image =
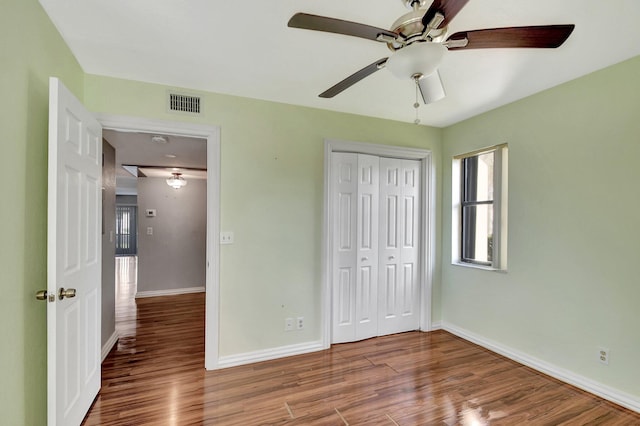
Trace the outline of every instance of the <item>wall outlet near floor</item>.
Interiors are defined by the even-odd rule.
[[[297,317],[296,326],[297,330],[301,330],[304,329],[304,317]]]
[[[234,233],[230,231],[224,231],[220,233],[220,244],[232,244],[234,241]]]
[[[292,318],[285,318],[285,331],[292,331],[293,329],[294,319]]]
[[[598,358],[599,362],[605,365],[609,365],[610,354],[610,350],[608,348],[600,347],[598,349]]]

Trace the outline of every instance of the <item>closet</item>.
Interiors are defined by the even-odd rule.
[[[420,324],[420,228],[420,185],[421,161],[353,153],[332,152],[330,192],[332,208],[332,219],[330,224],[332,267],[331,275],[332,301],[332,343],[355,341],[377,336],[418,329]]]

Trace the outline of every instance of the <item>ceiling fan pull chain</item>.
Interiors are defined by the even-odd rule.
[[[415,87],[415,102],[413,106],[415,110],[415,117],[414,124],[419,125],[420,121],[418,114],[418,110],[420,106],[420,104],[418,100],[418,94],[419,90],[418,79],[420,78],[414,77]]]

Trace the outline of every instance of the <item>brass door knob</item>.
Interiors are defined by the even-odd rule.
[[[45,290],[41,290],[36,293],[36,299],[46,301],[47,299],[50,303],[55,301],[55,294],[50,294]]]
[[[72,298],[76,296],[76,289],[71,288],[67,289],[65,289],[61,287],[58,293],[58,297],[61,301],[62,300],[66,297],[68,298]]]

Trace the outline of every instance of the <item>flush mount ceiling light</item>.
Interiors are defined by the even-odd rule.
[[[182,177],[182,173],[180,173],[174,172],[173,174],[172,172],[172,177],[168,179],[166,179],[166,183],[173,188],[177,190],[181,188],[182,187],[187,185],[187,181]]]

